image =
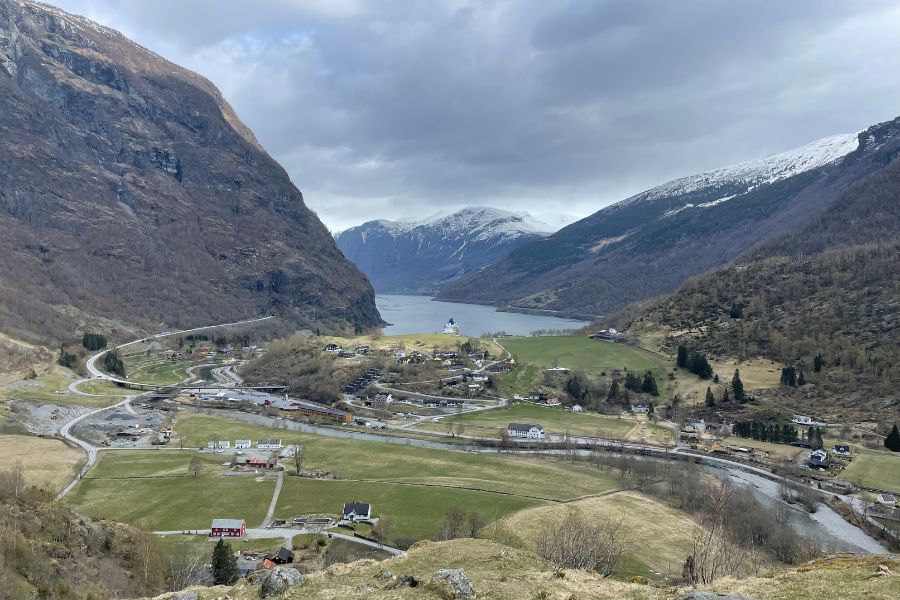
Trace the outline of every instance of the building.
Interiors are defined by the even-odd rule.
[[[248,449],[252,447],[252,441],[248,439],[244,440],[239,439],[235,440],[234,449]]]
[[[294,559],[294,552],[288,548],[282,547],[272,556],[268,557],[273,563],[278,564],[285,564],[292,563]]]
[[[243,537],[246,533],[246,522],[242,519],[213,519],[209,536],[212,538],[235,537]]]
[[[631,412],[636,414],[643,413],[649,413],[649,404],[636,404],[631,406]]]
[[[851,457],[851,451],[849,446],[845,445],[835,445],[833,448],[833,452],[835,455],[847,458]]]
[[[895,507],[897,503],[896,497],[892,494],[886,492],[882,492],[875,497],[875,503],[884,506],[891,507]]]
[[[803,415],[795,414],[793,417],[791,423],[799,425],[812,425],[813,421],[811,417]]]
[[[507,429],[507,433],[510,438],[529,439],[542,439],[546,436],[543,427],[538,424],[532,424],[510,423]]]
[[[594,334],[589,336],[588,335],[589,339],[594,339],[614,342],[618,341],[622,338],[622,334],[613,328],[609,329],[599,330]]]
[[[533,391],[528,394],[527,398],[532,401],[545,402],[547,399],[547,395],[541,392]]]
[[[283,447],[281,439],[260,439],[257,443],[257,448],[263,450],[269,450],[280,449]]]
[[[230,441],[209,441],[207,445],[207,449],[217,449],[221,450],[230,448]]]
[[[549,397],[545,403],[549,406],[560,406],[560,401],[558,397]]]
[[[334,343],[330,343],[326,345],[325,344],[324,351],[329,352],[336,353],[342,351],[342,348],[338,345]]]
[[[812,469],[825,469],[829,467],[828,454],[826,450],[812,450],[806,462],[806,466]]]
[[[574,404],[571,409],[574,412],[582,412],[583,410],[582,406],[578,404]]]
[[[370,520],[372,516],[371,513],[371,505],[367,503],[363,503],[358,501],[344,503],[343,510],[343,518],[344,520],[353,522]]]
[[[238,461],[248,467],[259,469],[274,469],[278,467],[277,459],[273,457],[269,458],[250,457],[242,461]]]

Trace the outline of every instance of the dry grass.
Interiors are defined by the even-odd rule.
[[[1,435],[0,440],[0,471],[15,467],[21,461],[26,480],[29,484],[56,491],[65,486],[71,479],[84,460],[84,454],[79,450],[69,447],[59,440],[19,435]]]
[[[714,372],[719,376],[722,383],[730,383],[736,369],[740,369],[740,376],[746,391],[751,392],[758,389],[777,387],[779,383],[781,364],[760,358],[747,361],[736,361],[732,359],[710,360]],[[674,383],[675,391],[689,404],[703,404],[707,387],[711,387],[717,398],[721,398],[723,391],[723,385],[714,383],[710,380],[703,380],[684,370],[676,369]]]
[[[503,520],[493,531],[502,539],[508,540],[515,545],[534,550],[537,536],[543,527],[561,523],[569,509],[581,510],[585,515],[622,521],[629,562],[641,563],[653,575],[679,576],[684,559],[690,551],[692,536],[698,526],[685,514],[664,504],[638,493],[622,491],[600,497],[587,499],[561,505],[542,506],[522,511]]]
[[[486,342],[477,338],[460,337],[436,333],[432,334],[377,335],[371,335],[351,337],[321,337],[322,345],[331,342],[338,344],[347,349],[351,349],[363,345],[367,345],[376,350],[385,350],[404,349],[408,351],[415,350],[423,351],[435,349],[450,350],[456,350],[458,346],[468,340],[474,345]],[[492,350],[496,351],[496,347],[490,344]]]

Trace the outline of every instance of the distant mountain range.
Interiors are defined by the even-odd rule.
[[[116,31],[38,2],[0,0],[0,329],[23,340],[62,340],[83,330],[150,329],[206,324],[276,313],[295,326],[309,325],[315,313],[319,327],[373,327],[380,323],[372,288],[362,274],[339,252],[330,233],[304,204],[303,196],[209,81],[135,44]]]
[[[869,186],[898,157],[900,119],[876,125],[860,133],[829,137],[788,152],[669,182],[608,207],[545,238],[531,242],[511,252],[509,256],[448,284],[439,294],[440,299],[486,303],[533,309],[547,309],[584,316],[609,314],[630,303],[676,290],[689,278],[720,267],[744,255],[820,251],[837,245],[897,237],[897,198],[872,191],[865,195],[851,193],[855,186]]]
[[[434,293],[444,285],[491,262],[504,257],[517,248],[531,241],[546,237],[571,219],[560,217],[557,225],[546,223],[527,214],[483,207],[470,207],[449,214],[439,213],[421,221],[400,221],[374,220],[336,234],[335,238],[339,249],[367,275],[378,292]]]

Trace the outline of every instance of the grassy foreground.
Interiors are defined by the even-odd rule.
[[[307,575],[302,585],[289,590],[284,599],[334,600],[338,598],[405,599],[439,599],[448,597],[429,582],[437,569],[462,568],[470,579],[477,595],[481,600],[508,599],[651,600],[670,600],[688,591],[682,588],[664,588],[614,581],[590,572],[571,570],[555,571],[530,551],[485,540],[460,539],[447,542],[425,542],[418,544],[405,556],[378,562],[366,560],[346,565],[334,565],[321,572]],[[710,591],[738,594],[763,600],[895,600],[898,583],[897,576],[873,577],[878,565],[883,564],[896,573],[900,566],[899,561],[882,557],[848,558],[822,560],[796,568],[738,581],[724,580],[710,587]],[[249,600],[259,598],[259,588],[247,582],[241,582],[234,587],[196,588],[199,600],[212,600],[226,595],[234,600]],[[393,589],[396,581],[381,579],[379,575],[385,568],[395,574],[410,574],[424,583],[418,587]]]

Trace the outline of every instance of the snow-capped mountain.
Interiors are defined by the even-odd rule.
[[[470,207],[451,213],[441,212],[419,221],[374,220],[336,234],[336,242],[346,256],[367,274],[376,290],[384,292],[432,292],[452,280],[505,256],[511,251],[529,242],[549,235],[559,228],[527,214],[486,207]]]
[[[584,315],[607,314],[627,304],[677,289],[686,279],[728,263],[748,251],[782,235],[788,235],[826,209],[844,188],[885,163],[873,159],[881,140],[895,140],[893,124],[876,125],[861,133],[831,136],[779,154],[670,181],[602,209],[544,239],[533,241],[511,252],[509,256],[445,286],[438,295],[442,299],[555,310]]]

